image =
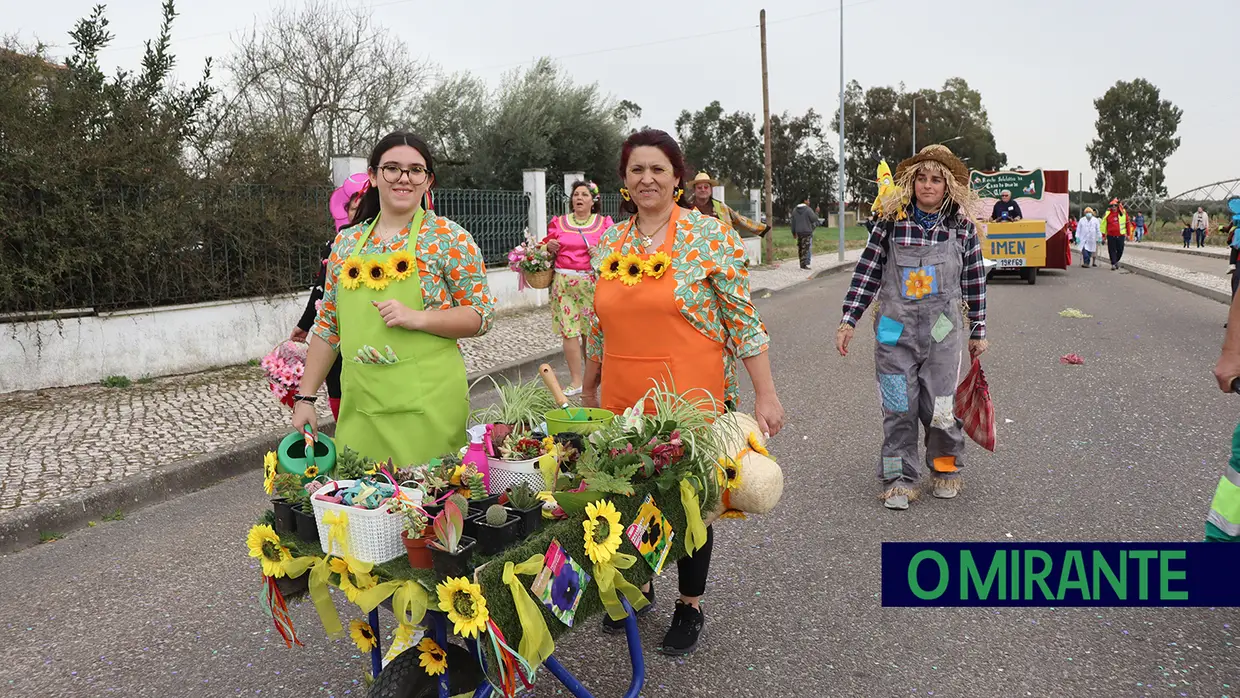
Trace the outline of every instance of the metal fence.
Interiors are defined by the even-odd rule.
[[[436,212],[454,221],[470,232],[478,245],[488,267],[503,266],[507,264],[507,254],[523,240],[528,227],[530,198],[525,191],[483,190],[437,190],[434,195],[434,205]]]
[[[560,185],[553,185],[547,188],[546,199],[546,206],[548,222],[555,217],[569,213],[571,206],[570,201]],[[609,216],[617,222],[628,218],[629,214],[621,211],[622,198],[618,193],[600,192],[600,215]]]

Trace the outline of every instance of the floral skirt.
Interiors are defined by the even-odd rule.
[[[556,272],[551,289],[554,331],[560,336],[566,339],[578,338],[584,336],[593,315],[595,284],[593,277]]]

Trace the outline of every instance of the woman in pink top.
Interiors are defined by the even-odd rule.
[[[551,291],[554,330],[563,338],[563,350],[571,377],[571,385],[564,393],[569,396],[580,394],[584,375],[584,342],[593,309],[596,276],[591,264],[591,249],[597,245],[603,232],[615,224],[609,216],[600,215],[600,199],[597,186],[591,182],[579,181],[573,184],[570,195],[572,210],[569,214],[553,218],[548,227],[547,248],[555,257],[555,275]]]

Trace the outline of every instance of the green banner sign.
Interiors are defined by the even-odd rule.
[[[1028,172],[1020,172],[1004,171],[988,174],[977,171],[972,171],[970,177],[971,187],[976,190],[980,198],[991,198],[998,199],[1003,191],[1009,191],[1013,199],[1026,198],[1041,200],[1043,196],[1045,180],[1041,169]]]

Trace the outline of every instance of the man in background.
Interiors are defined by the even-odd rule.
[[[1127,234],[1127,215],[1118,199],[1112,199],[1102,224],[1103,232],[1106,236],[1109,256],[1112,270],[1118,270],[1123,253]]]
[[[802,201],[793,209],[791,224],[792,232],[797,241],[800,269],[809,269],[812,257],[813,233],[816,227],[820,224],[821,220],[810,206],[808,197],[804,197]]]
[[[692,192],[692,198],[689,207],[696,210],[705,215],[717,218],[727,223],[736,230],[741,237],[765,237],[771,228],[770,224],[766,225],[755,222],[737,213],[723,202],[713,199],[713,188],[719,184],[704,172],[699,172],[691,182]]]
[[[1022,217],[1022,213],[1018,203],[1012,199],[1010,190],[1002,190],[1000,200],[996,202],[992,211],[992,220],[1006,222],[1019,221]]]
[[[1194,213],[1191,224],[1196,236],[1196,247],[1200,248],[1204,247],[1204,242],[1208,229],[1209,219],[1203,208],[1199,206],[1196,213]]]

